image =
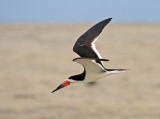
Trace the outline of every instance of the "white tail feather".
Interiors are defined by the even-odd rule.
[[[116,69],[118,70],[107,71],[108,74],[113,74],[123,72],[127,71],[125,70],[127,69],[121,70],[120,70]]]

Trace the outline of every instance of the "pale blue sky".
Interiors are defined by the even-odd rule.
[[[61,22],[59,23],[66,22],[73,23],[82,22],[95,22],[109,17],[113,17],[113,22],[160,22],[160,0],[0,0],[0,22],[2,23],[29,22]]]

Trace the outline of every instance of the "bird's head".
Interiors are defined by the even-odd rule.
[[[70,85],[71,82],[67,80],[65,81],[61,84],[54,90],[50,93],[52,93],[56,91],[69,85]]]

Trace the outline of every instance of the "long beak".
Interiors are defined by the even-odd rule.
[[[67,80],[65,81],[54,90],[50,93],[52,93],[56,91],[69,85],[70,85],[70,82]]]

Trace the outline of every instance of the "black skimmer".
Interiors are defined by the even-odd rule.
[[[107,59],[102,59],[101,56],[97,50],[96,51],[95,43],[98,38],[98,37],[106,25],[110,22],[112,18],[108,18],[98,23],[92,27],[81,36],[78,39],[75,44],[73,48],[73,51],[79,55],[81,57],[73,59],[73,61],[78,63],[82,65],[84,68],[84,69],[83,73],[76,75],[71,76],[54,90],[53,89],[52,93],[60,89],[69,85],[71,84],[69,83],[82,82],[94,82],[108,75],[123,72],[127,70],[128,69],[108,69],[104,67],[103,62],[104,61],[110,61]]]

